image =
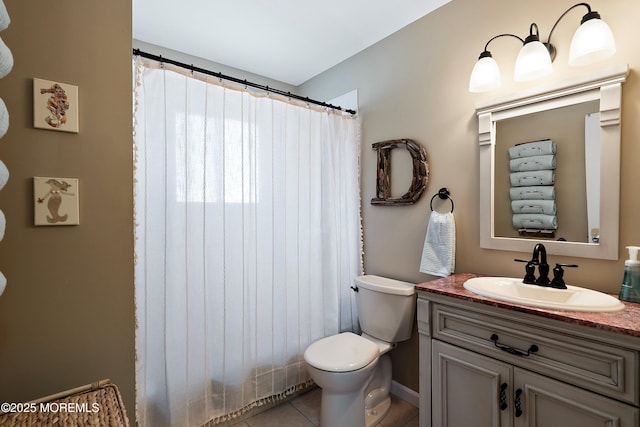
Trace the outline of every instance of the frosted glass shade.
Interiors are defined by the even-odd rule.
[[[546,76],[552,73],[551,57],[546,47],[539,41],[533,41],[524,44],[517,57],[514,72],[514,80],[520,82],[532,80]]]
[[[476,63],[472,71],[469,82],[469,92],[484,92],[496,89],[501,86],[501,75],[496,61],[490,56],[486,56],[480,58]]]
[[[616,51],[615,41],[611,30],[607,24],[600,19],[590,19],[580,25],[574,34],[571,42],[569,54],[569,64],[573,66],[586,65],[599,61],[613,55]]]

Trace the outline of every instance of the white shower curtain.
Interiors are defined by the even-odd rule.
[[[193,426],[224,421],[271,400],[281,398],[311,383],[303,358],[305,347],[323,336],[358,328],[355,304],[351,289],[354,277],[362,273],[359,185],[359,121],[355,118],[298,104],[270,95],[259,95],[214,79],[136,57],[135,62],[135,227],[136,247],[135,285],[137,318],[136,407],[139,426]]]

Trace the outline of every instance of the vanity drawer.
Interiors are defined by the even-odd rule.
[[[487,313],[436,303],[431,306],[432,337],[501,360],[616,399],[638,405],[638,353],[633,350],[600,342],[564,330],[539,325],[521,318],[515,319],[511,316]],[[513,354],[517,350],[521,355]],[[529,349],[533,350],[527,355]]]

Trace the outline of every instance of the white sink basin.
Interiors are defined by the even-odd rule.
[[[592,312],[605,312],[622,310],[625,306],[616,298],[601,292],[575,286],[567,285],[567,289],[557,289],[535,285],[524,284],[520,278],[491,277],[478,277],[467,280],[462,286],[468,290],[479,295],[513,303],[530,306],[558,310]]]

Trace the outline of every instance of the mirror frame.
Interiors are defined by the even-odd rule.
[[[515,96],[478,103],[476,109],[478,120],[480,175],[480,248],[526,252],[531,251],[538,240],[495,236],[494,221],[494,182],[496,131],[496,123],[501,120],[595,100],[599,100],[601,155],[601,171],[600,182],[602,191],[600,197],[600,243],[574,242],[547,240],[543,241],[548,253],[552,254],[579,257],[618,260],[619,224],[621,105],[622,87],[630,70],[626,64],[581,77],[520,92]]]

